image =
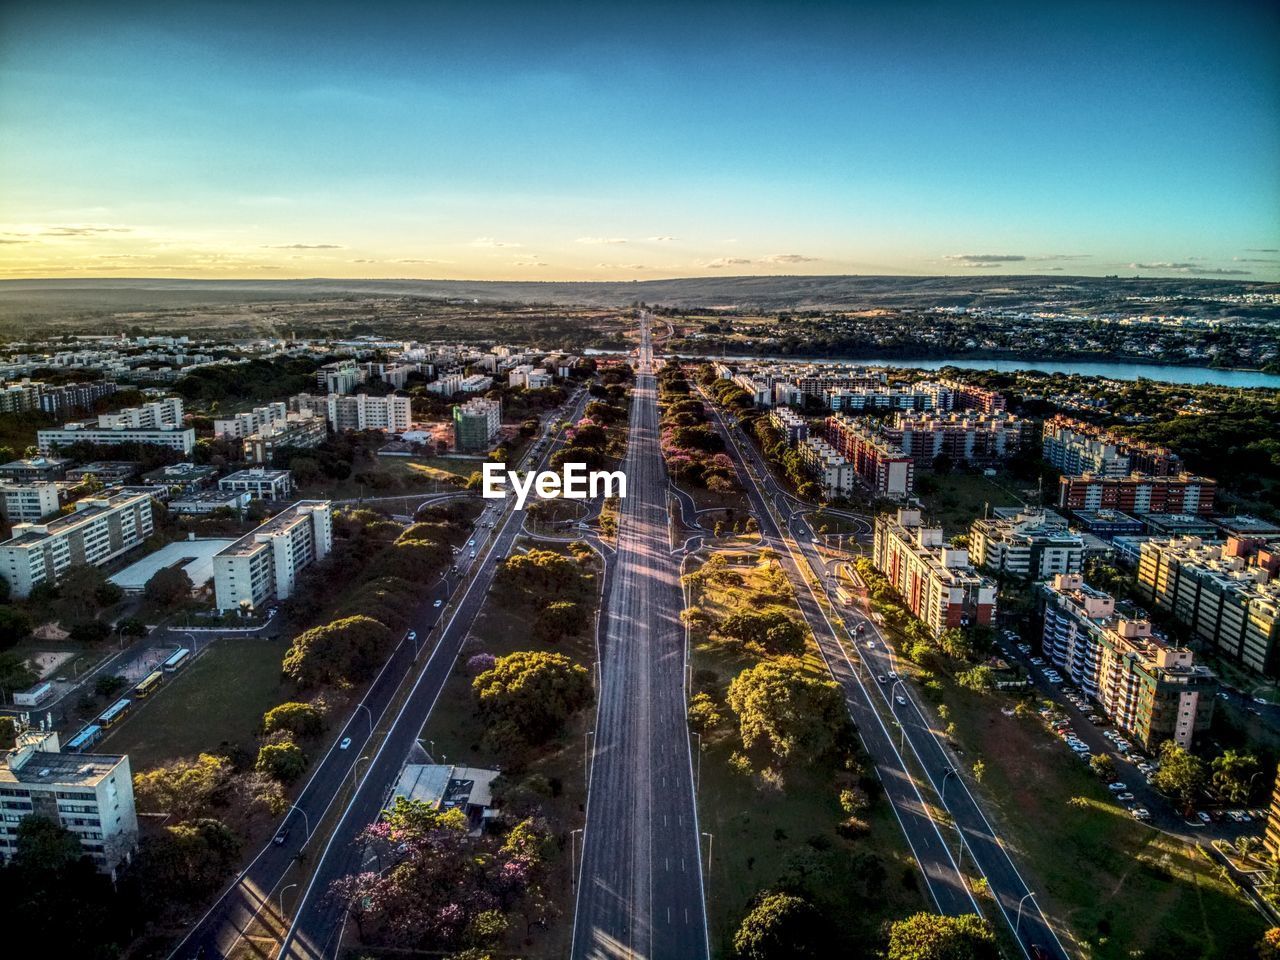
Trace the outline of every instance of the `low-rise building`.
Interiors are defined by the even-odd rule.
[[[1158,476],[1176,475],[1182,471],[1182,459],[1167,448],[1115,435],[1102,427],[1057,414],[1044,423],[1042,452],[1046,461],[1066,475],[1093,475],[1123,477],[1133,472]]]
[[[917,468],[929,468],[939,456],[947,458],[954,464],[980,466],[1000,463],[1016,455],[1031,435],[1031,423],[1003,412],[990,414],[969,411],[960,413],[898,413],[893,422],[880,431],[882,438],[913,458]]]
[[[1119,616],[1113,597],[1087,585],[1079,574],[1058,575],[1042,587],[1048,600],[1045,606],[1043,652],[1098,704],[1117,726],[1148,751],[1153,751],[1166,739],[1190,749],[1196,735],[1209,729],[1219,683],[1209,668],[1195,663],[1193,653],[1157,634],[1149,621]]]
[[[101,871],[112,874],[137,843],[138,828],[128,756],[63,752],[56,731],[29,730],[21,733],[0,769],[0,859],[7,860],[16,852],[19,824],[29,816],[41,816],[62,826],[76,837],[85,853]]]
[[[66,481],[73,484],[92,482],[108,487],[114,486],[128,482],[136,476],[140,465],[138,461],[110,460],[92,461],[70,469],[66,473]]]
[[[0,482],[0,502],[5,520],[11,524],[18,522],[37,522],[57,512],[61,506],[57,483],[50,481],[39,481],[34,483],[20,484]]]
[[[323,417],[294,413],[289,413],[284,421],[280,421],[242,440],[242,449],[246,460],[255,464],[267,464],[272,463],[277,450],[292,448],[304,449],[318,447],[327,437],[326,421]]]
[[[31,458],[16,460],[0,465],[0,478],[19,483],[63,479],[74,461],[68,458],[44,457]]]
[[[473,398],[465,403],[453,406],[454,436],[454,447],[459,452],[477,452],[486,450],[490,447],[497,436],[501,425],[501,404],[499,400],[484,398]]]
[[[882,514],[876,517],[872,561],[902,598],[905,606],[937,635],[950,627],[992,624],[996,612],[997,590],[995,583],[979,573],[970,562],[967,550],[948,546],[940,528],[924,527],[919,510],[899,509],[896,515]]]
[[[247,508],[252,498],[249,492],[215,489],[213,490],[195,490],[170,499],[168,506],[172,512],[179,515],[205,515],[221,510],[226,510],[239,513]]]
[[[1169,612],[1217,654],[1267,676],[1280,676],[1280,582],[1276,578],[1280,570],[1280,543],[1263,544],[1233,537],[1224,542],[1208,542],[1196,537],[1165,539],[1149,538],[1141,543],[1137,577],[1137,593],[1145,600]]]
[[[1218,539],[1220,529],[1210,518],[1182,513],[1170,513],[1154,512],[1141,515],[1146,532],[1158,538],[1164,538],[1194,536],[1209,539]]]
[[[142,478],[147,484],[163,485],[171,488],[177,487],[184,491],[200,489],[209,485],[219,470],[215,466],[186,462],[161,467],[143,474]]]
[[[248,492],[254,499],[282,500],[294,490],[291,470],[256,467],[235,472],[219,480],[219,489],[226,491]]]
[[[61,428],[42,429],[37,431],[37,446],[43,456],[81,442],[102,446],[115,446],[136,444],[157,446],[176,450],[185,455],[192,453],[195,447],[195,432],[193,428],[176,426],[166,426],[150,428],[135,428],[123,426],[101,427],[95,421],[69,422]]]
[[[214,558],[215,601],[218,611],[253,610],[274,599],[287,599],[294,591],[298,576],[306,567],[328,555],[332,548],[331,501],[299,501],[221,551]]]
[[[0,573],[8,580],[14,597],[25,597],[40,583],[55,583],[71,564],[102,565],[142,543],[153,531],[152,501],[149,496],[138,494],[115,494],[109,496],[89,497],[76,502],[72,513],[39,523],[20,523],[13,526],[11,539],[0,543]]]
[[[1104,540],[1111,540],[1117,537],[1137,536],[1143,534],[1146,528],[1142,521],[1117,510],[1107,509],[1081,510],[1073,512],[1073,519],[1078,529]]]
[[[1011,519],[995,518],[979,519],[972,524],[970,536],[970,552],[975,565],[992,572],[1005,573],[1031,580],[1047,579],[1057,574],[1080,573],[1083,569],[1086,550],[1084,541],[1080,536],[1045,518],[1044,514],[1036,511],[1026,511]]]

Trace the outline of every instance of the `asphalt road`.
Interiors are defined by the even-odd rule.
[[[326,755],[313,767],[311,776],[282,822],[287,831],[283,844],[269,842],[174,950],[172,957],[226,957],[262,911],[279,913],[279,903],[271,894],[281,883],[284,894],[300,855],[320,859],[296,906],[293,923],[278,956],[323,957],[336,955],[345,910],[326,896],[332,881],[359,868],[360,852],[354,842],[362,829],[377,818],[400,771],[450,672],[464,638],[479,611],[496,570],[495,557],[506,557],[520,529],[519,512],[506,509],[508,500],[489,507],[481,523],[500,517],[493,531],[479,526],[475,534],[477,558],[470,561],[468,548],[458,558],[459,573],[435,584],[410,619],[418,640],[402,638]],[[405,677],[420,668],[420,674],[379,749],[371,754],[365,749]],[[331,836],[310,838],[311,829],[322,821],[344,786],[359,784]],[[430,644],[431,632],[443,623],[443,633],[423,666],[419,654]],[[456,605],[434,608],[435,599],[445,600],[464,583],[464,592]],[[589,397],[585,391],[574,405],[570,420],[579,416]],[[538,462],[541,467],[555,446],[549,443]],[[350,747],[341,750],[337,743],[350,736]]]
[[[618,542],[608,600],[594,746],[571,954],[574,960],[614,958],[659,958],[663,960],[705,960],[708,954],[699,839],[683,685],[686,653],[679,613],[682,603],[678,566],[670,551],[667,530],[666,474],[658,446],[658,416],[647,318],[643,323],[637,380],[633,393],[628,450],[624,466],[629,489],[620,506]]]
[[[939,895],[931,876],[940,868],[917,844],[922,837],[932,841],[939,829],[930,819],[927,824],[902,816],[903,801],[908,801],[909,792],[891,790],[903,778],[911,782],[911,792],[931,788],[955,822],[946,859],[953,864],[951,848],[962,862],[965,858],[986,878],[997,906],[1027,957],[1034,945],[1056,959],[1070,956],[1037,906],[1032,892],[962,777],[955,773],[958,761],[933,730],[906,682],[881,685],[874,678],[893,669],[892,654],[875,623],[849,611],[842,615],[852,629],[862,621],[866,632],[858,653],[870,675],[857,671],[806,584],[796,583],[799,602],[831,669],[843,686],[866,745],[874,760],[936,901]],[[779,528],[764,505],[762,493],[773,500],[796,542],[796,555],[783,543],[779,554],[792,562],[798,554],[821,584],[826,570],[807,524],[789,496],[779,488],[754,448],[737,433],[731,434],[713,405],[715,419],[740,467],[751,461],[756,473],[743,469],[762,528],[777,538]],[[904,771],[900,759],[887,754],[875,731],[884,729],[879,712],[871,708],[871,697],[879,696],[899,725],[888,745],[897,753],[896,740],[925,772],[927,783],[919,785]],[[938,902],[943,912],[958,912],[959,899],[953,893],[949,906]],[[861,702],[876,715],[868,724],[857,707]],[[856,681],[857,697],[850,681]]]

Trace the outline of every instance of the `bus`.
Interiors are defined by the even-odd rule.
[[[130,700],[126,698],[118,701],[108,708],[94,722],[104,728],[112,726],[127,714],[132,704]]]
[[[98,742],[104,733],[101,726],[95,723],[87,725],[68,741],[65,749],[69,752],[83,752]]]
[[[161,684],[164,678],[162,671],[154,671],[142,680],[134,689],[134,696],[140,699],[144,699],[150,696]]]
[[[162,665],[163,672],[172,673],[184,666],[190,655],[191,651],[187,648],[180,648],[166,660]]]

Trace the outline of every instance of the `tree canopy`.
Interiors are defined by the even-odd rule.
[[[741,672],[729,685],[727,702],[737,716],[742,742],[747,749],[764,748],[779,760],[786,762],[808,762],[824,756],[843,743],[849,728],[849,721],[838,685],[830,680],[807,675],[801,662],[792,658],[781,658],[775,661],[764,661]]]
[[[391,645],[392,635],[385,625],[367,616],[359,615],[340,619],[304,632],[295,638],[283,661],[283,670],[302,687],[338,681],[357,681],[367,678],[384,659]]]
[[[956,917],[920,912],[891,924],[887,960],[997,960],[1000,956],[994,931],[990,923],[974,913]]]
[[[743,919],[733,938],[734,951],[739,960],[783,960],[826,957],[831,955],[832,944],[826,921],[818,909],[804,898],[786,893],[772,892],[758,897],[752,909]]]
[[[490,746],[499,749],[540,744],[556,734],[569,715],[593,702],[593,694],[587,670],[579,664],[574,664],[565,655],[535,651],[519,651],[497,659],[493,667],[474,678],[472,686],[480,714],[487,724],[486,738]]]

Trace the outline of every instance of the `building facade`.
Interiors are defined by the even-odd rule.
[[[352,395],[330,394],[327,398],[325,409],[328,426],[336,432],[364,430],[377,430],[398,433],[411,429],[412,423],[411,399],[406,395],[373,396],[364,393]]]
[[[1154,513],[1209,515],[1214,511],[1217,485],[1213,479],[1187,474],[1162,477],[1135,473],[1120,477],[1110,477],[1088,474],[1076,477],[1066,476],[1059,478],[1058,508],[1074,511],[1111,509],[1132,515]]]
[[[465,403],[453,406],[454,436],[455,450],[459,452],[475,452],[487,450],[497,436],[501,423],[501,404],[499,400],[484,398],[473,398]]]
[[[983,466],[1002,462],[1018,453],[1031,433],[1031,423],[1004,413],[986,414],[971,411],[962,413],[915,413],[897,414],[892,424],[881,429],[880,436],[912,458],[917,468],[929,468],[937,457],[947,457],[955,464]]]
[[[258,467],[235,472],[219,480],[218,488],[226,491],[247,492],[255,499],[282,500],[291,493],[293,488],[292,474],[290,470]]]
[[[1149,621],[1118,617],[1114,598],[1085,584],[1080,574],[1057,575],[1042,587],[1046,597],[1043,644],[1044,655],[1068,673],[1092,700],[1096,701],[1115,724],[1150,752],[1169,739],[1186,748],[1211,725],[1218,680],[1208,668],[1195,663],[1191,650],[1174,645],[1154,632]]]
[[[975,521],[970,530],[970,551],[975,565],[991,572],[1011,574],[1024,579],[1041,580],[1060,574],[1079,573],[1083,570],[1086,550],[1083,539],[1060,524],[1047,520],[1043,513],[1028,511],[1011,518],[988,518]]]
[[[215,555],[213,560],[216,607],[220,611],[253,610],[272,600],[286,599],[293,594],[299,574],[307,567],[328,555],[332,548],[332,521],[330,501],[299,501]]]
[[[56,482],[40,481],[27,484],[0,483],[0,495],[4,518],[11,524],[21,522],[37,522],[57,512],[60,507],[60,499]]]
[[[854,471],[864,485],[876,496],[898,499],[904,499],[912,494],[914,487],[914,461],[899,448],[879,436],[872,427],[844,414],[834,414],[825,420],[826,438],[833,448],[852,464]]]

